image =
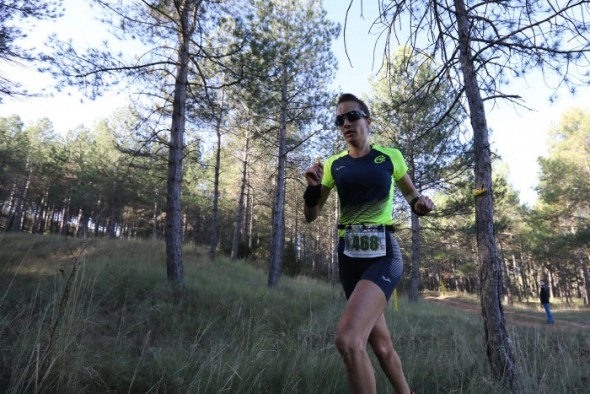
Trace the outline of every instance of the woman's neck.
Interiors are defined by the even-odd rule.
[[[351,157],[355,158],[359,158],[367,155],[371,150],[372,149],[370,143],[366,143],[359,147],[358,147],[351,145],[349,145],[349,147],[348,152]]]

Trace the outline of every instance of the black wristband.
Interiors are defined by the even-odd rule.
[[[415,206],[418,201],[420,197],[419,195],[418,197],[414,197],[410,202],[411,211],[418,216],[423,216],[426,214],[418,212],[415,208]]]
[[[316,185],[314,186],[308,185],[305,191],[303,196],[305,203],[306,206],[311,207],[309,208],[314,207],[318,204],[321,197],[321,185]]]

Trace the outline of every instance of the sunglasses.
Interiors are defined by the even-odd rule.
[[[342,127],[344,124],[345,119],[349,121],[349,122],[353,122],[358,120],[362,118],[366,118],[368,117],[363,111],[359,110],[355,110],[339,115],[337,115],[335,121],[335,125],[338,127]]]

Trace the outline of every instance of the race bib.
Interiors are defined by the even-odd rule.
[[[355,258],[368,258],[381,257],[386,255],[385,225],[347,225],[345,228],[345,245],[343,253],[347,256]]]

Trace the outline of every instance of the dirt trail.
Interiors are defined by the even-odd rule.
[[[508,325],[514,325],[531,327],[536,326],[547,326],[544,310],[539,312],[537,317],[537,314],[533,315],[529,312],[520,312],[512,310],[504,309],[504,312]],[[450,308],[454,308],[476,314],[481,314],[481,308],[479,304],[452,297],[435,297],[429,296],[424,298],[427,302],[433,302]],[[561,320],[556,319],[555,323],[551,326],[561,328],[590,330],[590,324],[585,323]]]

